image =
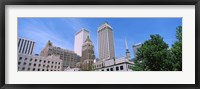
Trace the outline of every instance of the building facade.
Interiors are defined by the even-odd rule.
[[[122,58],[112,59],[106,59],[98,61],[95,63],[94,62],[93,69],[96,71],[133,71],[132,68],[134,65],[135,64],[128,59],[125,58],[127,57],[120,57]]]
[[[18,56],[18,71],[62,71],[63,67],[62,69],[62,63],[63,65],[61,58],[60,60],[58,56],[54,56],[54,55],[46,57],[31,55],[23,54],[19,53]]]
[[[106,22],[102,24],[98,29],[98,50],[99,58],[100,60],[104,59],[108,59],[113,58],[115,57],[114,42],[112,27]]]
[[[48,41],[48,42],[43,50],[41,51],[40,56],[49,57],[47,56],[55,55],[59,56],[62,61],[63,59],[63,68],[71,67],[71,68],[75,67],[77,62],[78,62],[78,58],[76,53],[74,51],[66,50],[68,49],[63,49],[59,47],[53,46],[52,42]]]
[[[135,44],[131,47],[133,47],[134,55],[135,59],[137,56],[138,49],[143,45],[140,43],[136,43],[138,44]]]
[[[85,30],[87,29],[82,29],[82,30],[76,33],[75,36],[74,50],[75,53],[77,53],[77,55],[82,56],[82,46],[87,37],[88,35],[89,37],[89,31]]]
[[[27,39],[22,38],[18,38],[18,53],[27,54],[32,55],[34,50],[35,44],[35,42]]]
[[[82,46],[82,50],[81,65],[81,70],[84,70],[88,71],[92,70],[92,66],[94,62],[95,57],[94,50],[94,46],[92,42],[89,37],[89,35],[83,44]]]

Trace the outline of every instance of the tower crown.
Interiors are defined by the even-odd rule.
[[[108,23],[106,20],[103,24],[100,24],[102,25],[98,28],[98,32],[99,31],[105,28],[110,28],[112,31],[112,28]]]

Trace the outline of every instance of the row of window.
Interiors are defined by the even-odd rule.
[[[25,61],[23,64],[25,66],[27,65],[27,64]],[[20,65],[23,63],[20,62],[18,62],[18,65]],[[31,66],[32,64],[33,63],[29,63],[28,65]],[[36,64],[35,62],[33,66],[34,66],[35,68]],[[42,64],[38,64],[39,68],[41,65]],[[57,66],[54,66],[54,68],[57,68],[58,67]],[[49,65],[46,66],[48,69],[49,67]],[[53,68],[53,66],[52,64],[51,68]],[[44,64],[43,67],[46,67],[45,66]],[[61,68],[60,67],[59,65],[58,68]]]
[[[54,64],[54,63],[57,64],[58,63],[60,66],[60,62],[56,62],[53,61],[50,63]],[[49,63],[51,62],[49,61],[44,60],[44,63],[48,62]],[[26,61],[29,59],[27,58],[23,59]],[[38,60],[38,59],[33,60],[36,62],[38,61]],[[32,57],[31,59],[30,57],[30,61],[33,61]],[[19,60],[22,60],[22,57],[20,57]],[[41,61],[42,63],[42,60],[39,60],[40,63]]]
[[[33,68],[27,68],[27,69],[24,67],[22,67],[22,71],[27,71],[25,70],[30,71],[60,71],[58,70],[54,70],[50,69],[52,70],[47,69],[45,70],[46,69],[41,69],[37,68],[39,69]],[[18,71],[20,68],[21,67],[18,67]]]
[[[117,71],[125,69],[122,67],[124,66],[117,67],[119,66],[115,67],[116,72]],[[109,68],[105,69],[105,71],[109,71],[113,71],[113,68]],[[104,70],[103,68],[101,71],[104,71]]]

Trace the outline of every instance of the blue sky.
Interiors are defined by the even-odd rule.
[[[90,33],[91,40],[92,40],[95,46],[95,53],[96,57],[98,57],[97,34],[97,30],[100,25],[106,21],[111,25],[113,29],[114,39],[114,43],[115,53],[116,57],[124,56],[125,54],[125,39],[127,39],[128,43],[129,50],[132,58],[134,57],[133,52],[132,45],[138,43],[143,43],[144,41],[149,39],[151,34],[157,34],[161,35],[164,39],[165,42],[171,47],[171,46],[176,40],[175,35],[177,26],[182,25],[182,18],[18,18],[18,37],[20,37],[30,39],[36,42],[35,50],[34,50],[36,54],[39,54],[40,52],[45,46],[48,40],[51,40],[53,43],[53,45],[70,50],[74,50],[74,38],[76,32],[83,28],[86,28]]]

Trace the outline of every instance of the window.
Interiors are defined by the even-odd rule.
[[[103,71],[105,70],[100,70]]]
[[[44,71],[44,69],[41,70]]]
[[[35,68],[33,68],[33,71],[35,71]]]
[[[106,70],[109,71],[109,69]]]
[[[30,68],[28,68],[28,71],[30,71]]]
[[[57,62],[54,63],[57,64]]]
[[[46,63],[46,61],[43,62]]]
[[[120,66],[120,70],[123,70],[123,66]]]
[[[23,65],[26,65],[26,63],[25,61]]]
[[[25,70],[25,67],[23,67],[22,70]]]
[[[36,66],[36,64],[33,65]]]
[[[37,65],[40,67],[41,65],[42,64]]]
[[[111,71],[113,71],[113,68],[110,68]]]
[[[60,66],[60,61],[59,64]]]
[[[35,59],[35,62],[37,62],[37,59]]]
[[[49,71],[48,68],[47,71]]]
[[[50,61],[47,62],[50,63]]]
[[[120,70],[119,69],[119,67],[116,67],[116,71]]]
[[[38,61],[41,62],[42,62],[42,60]]]
[[[18,65],[22,64],[20,63],[22,62],[18,62]]]
[[[52,60],[52,65],[54,63]]]
[[[32,58],[29,60],[32,61]]]
[[[42,66],[45,67],[45,65]]]
[[[57,67],[60,68],[60,66]]]
[[[54,67],[57,68],[57,66]]]
[[[22,60],[22,57],[20,57],[19,60]]]
[[[25,62],[27,59],[28,58],[25,58]]]
[[[40,71],[40,69],[37,70]]]
[[[31,63],[29,63],[29,66],[31,66]]]
[[[53,65],[50,67],[53,68]]]

